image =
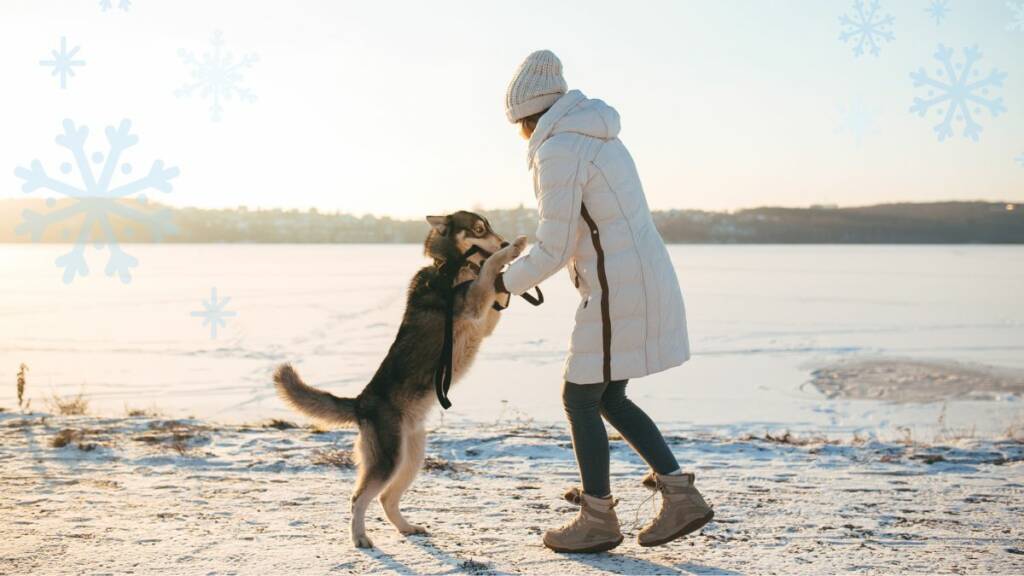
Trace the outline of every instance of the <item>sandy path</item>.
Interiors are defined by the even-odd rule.
[[[698,482],[716,506],[716,521],[695,536],[662,548],[642,549],[634,543],[636,515],[642,521],[653,513],[639,480],[645,468],[622,442],[613,443],[613,484],[627,541],[611,554],[568,556],[552,554],[539,544],[541,530],[567,519],[574,509],[559,499],[561,488],[576,480],[567,438],[560,427],[512,426],[449,428],[433,433],[429,449],[437,469],[422,474],[403,503],[408,517],[431,528],[431,536],[405,539],[387,525],[378,506],[368,520],[377,550],[354,550],[349,542],[347,505],[353,470],[321,463],[351,446],[351,432],[314,433],[309,430],[206,426],[201,422],[171,423],[152,419],[42,418],[0,414],[0,574],[124,573],[209,574],[430,573],[698,573],[1021,573],[1024,569],[1024,444],[1008,441],[963,441],[951,446],[908,446],[875,442],[797,445],[762,439],[729,439],[688,432],[671,440],[678,455],[698,472]],[[61,429],[85,430],[62,449],[50,445]]]

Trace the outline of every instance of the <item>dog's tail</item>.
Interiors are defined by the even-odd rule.
[[[356,409],[356,400],[352,398],[342,398],[306,385],[295,371],[290,364],[282,364],[275,372],[273,377],[277,391],[280,395],[291,407],[317,421],[329,425],[350,425],[357,422]]]

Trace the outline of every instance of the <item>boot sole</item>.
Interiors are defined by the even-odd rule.
[[[641,547],[650,547],[662,545],[692,533],[700,529],[713,519],[714,515],[713,509],[703,517],[686,524],[681,530],[667,537],[657,540],[649,542],[638,542]]]
[[[544,545],[553,551],[559,553],[596,553],[608,551],[618,546],[623,541],[624,537],[620,536],[618,540],[600,544],[587,548],[579,549],[561,548],[544,543]]]

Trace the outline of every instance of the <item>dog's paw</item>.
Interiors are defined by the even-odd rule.
[[[522,253],[525,248],[527,244],[527,240],[526,236],[518,236],[515,240],[511,245],[511,254],[512,258],[516,258]]]
[[[428,534],[426,528],[422,526],[413,524],[410,524],[399,529],[400,533],[405,536],[418,535],[424,535]]]
[[[357,535],[353,533],[352,539],[354,546],[358,548],[373,548],[374,546],[371,540],[364,534]]]

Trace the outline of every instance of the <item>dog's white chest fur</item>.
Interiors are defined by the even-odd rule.
[[[470,318],[460,317],[455,319],[454,328],[453,351],[453,382],[457,380],[470,368],[483,340],[492,333],[500,319],[500,312],[490,309],[480,318]]]

